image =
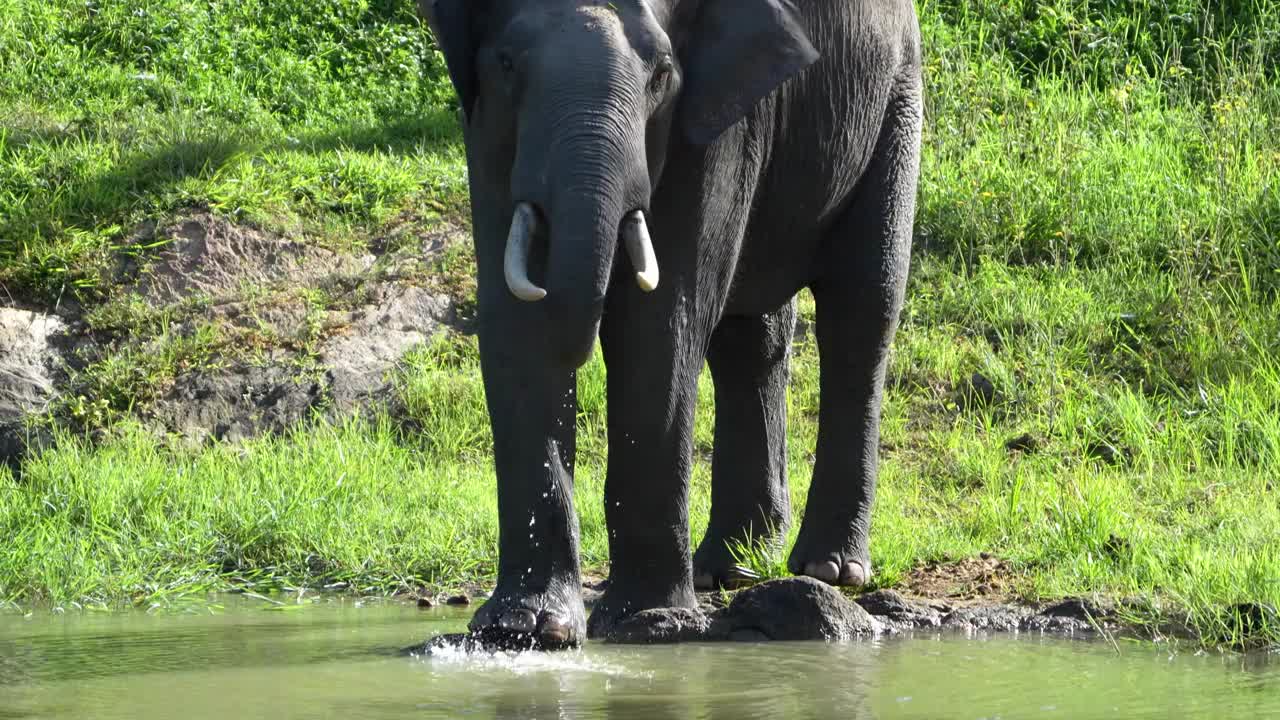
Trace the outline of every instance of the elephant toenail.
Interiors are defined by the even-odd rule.
[[[840,577],[840,569],[833,561],[819,561],[817,562],[811,562],[806,565],[804,574],[832,585],[836,584]]]
[[[572,631],[569,626],[557,616],[552,615],[545,619],[540,632],[540,639],[543,647],[554,648],[567,646],[573,643]]]
[[[531,610],[525,609],[518,609],[507,612],[501,617],[500,626],[505,630],[520,633],[532,633],[536,628],[536,616]]]
[[[867,571],[861,563],[857,562],[848,562],[844,566],[841,572],[840,579],[840,585],[860,587],[866,585],[869,579]]]

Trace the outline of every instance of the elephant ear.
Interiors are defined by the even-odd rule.
[[[703,0],[682,60],[684,80],[679,119],[687,139],[694,144],[708,144],[741,119],[759,102],[786,81],[817,60],[819,56],[803,29],[791,0]]]
[[[476,96],[475,55],[473,26],[474,0],[418,0],[419,12],[427,21],[437,44],[444,56],[451,79],[468,123]]]

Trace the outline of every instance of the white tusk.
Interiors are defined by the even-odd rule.
[[[653,292],[659,285],[659,269],[656,257],[643,212],[638,210],[630,213],[624,218],[622,229],[623,240],[634,269],[639,287],[646,292]]]
[[[532,283],[528,276],[528,263],[532,240],[538,229],[538,215],[529,203],[520,203],[514,211],[505,253],[504,270],[505,278],[510,291],[519,299],[526,302],[536,302],[545,298],[547,294],[546,290]]]

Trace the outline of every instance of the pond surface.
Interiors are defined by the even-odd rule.
[[[555,654],[399,656],[395,650],[435,634],[462,630],[470,611],[447,609],[424,611],[399,603],[360,604],[350,600],[327,600],[299,609],[280,609],[255,600],[234,598],[217,607],[178,613],[0,615],[0,718],[62,718],[224,720],[250,718],[567,718],[586,717],[675,719],[771,717],[919,718],[1280,717],[1280,656],[1233,657],[1180,653],[1148,644],[1111,644],[1036,637],[932,635],[877,639],[850,644],[796,643],[624,647],[590,644],[583,650]]]

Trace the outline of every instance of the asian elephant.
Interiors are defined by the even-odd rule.
[[[470,623],[474,633],[527,638],[548,649],[607,635],[619,620],[644,609],[696,606],[695,588],[734,580],[729,540],[778,541],[789,525],[785,400],[797,292],[808,286],[815,297],[820,371],[819,437],[806,509],[789,570],[838,585],[862,585],[871,577],[868,536],[877,471],[879,421],[887,358],[903,300],[913,227],[923,109],[919,27],[911,0],[420,0],[461,103],[477,261],[480,354],[494,443],[500,522],[498,586]],[[587,621],[580,593],[579,530],[572,497],[576,418],[575,371],[589,358],[598,335],[607,369],[608,455],[605,493],[611,567],[608,586]],[[711,516],[705,539],[691,556],[687,509],[697,377],[707,361],[716,395]]]

